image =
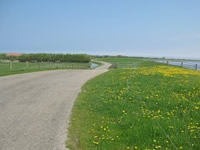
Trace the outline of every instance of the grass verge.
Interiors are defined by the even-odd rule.
[[[90,63],[46,63],[48,62],[37,64],[39,63],[28,63],[28,67],[27,64],[24,62],[14,62],[12,65],[12,70],[10,70],[10,66],[8,62],[0,62],[0,76],[12,75],[13,74],[18,74],[32,72],[43,71],[47,70],[64,69],[89,69],[90,67]]]
[[[111,70],[89,81],[84,85],[80,94],[74,105],[69,130],[69,137],[66,145],[72,150],[129,150],[138,149],[145,150],[162,149],[171,150],[173,149],[196,150],[200,149],[199,141],[200,141],[200,99],[200,72],[181,68],[168,66],[161,64],[151,62],[134,60],[128,63],[123,60],[121,64],[128,64],[126,66],[122,65],[120,68]]]

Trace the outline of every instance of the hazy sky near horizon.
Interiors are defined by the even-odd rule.
[[[0,0],[0,52],[24,52],[28,53],[37,52],[64,53],[74,53],[105,54],[115,55],[148,56],[185,57],[188,58],[200,58],[200,0],[167,0],[165,1],[159,0],[86,0],[5,0]]]

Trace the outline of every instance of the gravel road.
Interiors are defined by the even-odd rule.
[[[0,77],[0,150],[64,150],[65,148],[66,135],[67,131],[67,126],[74,101],[81,89],[81,86],[88,80],[106,71],[110,64],[106,63],[104,65],[93,70],[64,70],[46,71],[16,75]]]

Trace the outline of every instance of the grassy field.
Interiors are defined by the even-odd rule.
[[[179,68],[133,58],[127,59],[123,58],[119,59],[115,58],[107,58],[103,61],[118,63],[119,68],[112,70],[89,81],[85,84],[78,98],[75,103],[72,114],[69,131],[69,137],[67,143],[68,147],[73,150],[132,150],[136,149],[143,150],[153,150],[157,149],[172,150],[178,149],[189,150],[200,150],[200,76],[200,72],[187,69]]]
[[[10,64],[7,62],[0,62],[0,76],[8,75],[13,74],[23,73],[30,72],[46,70],[61,69],[86,69],[90,68],[90,63],[28,63],[28,67],[27,68],[26,62],[17,62],[12,64],[12,70],[10,70]]]

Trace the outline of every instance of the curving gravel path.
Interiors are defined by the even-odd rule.
[[[93,70],[66,70],[46,71],[1,77],[0,78],[0,150],[64,150],[65,146],[67,127],[72,107],[75,99],[80,91],[82,85],[88,80],[102,73],[106,72],[110,64],[104,62],[104,65]]]

